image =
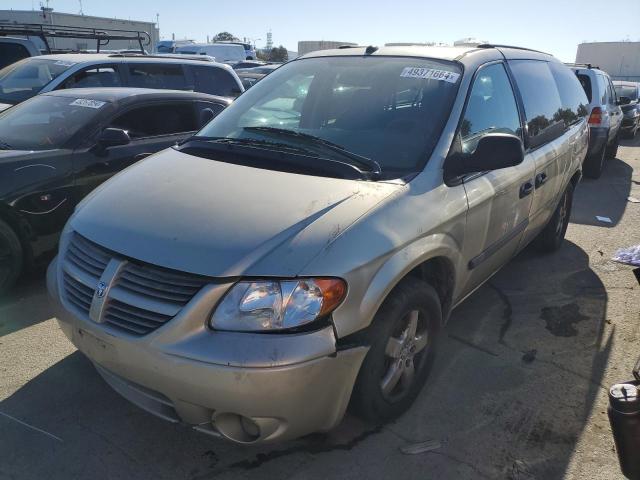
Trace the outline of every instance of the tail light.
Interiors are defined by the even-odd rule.
[[[594,107],[591,113],[588,121],[589,125],[600,125],[602,121],[602,111],[600,107]]]

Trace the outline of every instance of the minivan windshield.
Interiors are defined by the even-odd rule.
[[[233,104],[199,132],[195,138],[224,138],[263,143],[268,148],[269,142],[312,150],[313,155],[304,157],[309,163],[340,159],[338,149],[322,148],[329,144],[340,147],[346,152],[377,163],[381,170],[380,179],[398,178],[422,169],[437,141],[447,120],[460,83],[461,67],[453,62],[411,57],[363,56],[342,56],[338,57],[318,57],[293,61],[277,69],[238,98]],[[310,142],[310,136],[320,141]]]
[[[0,114],[0,149],[29,150],[45,150],[61,148],[82,128],[86,126],[103,108],[108,106],[107,102],[62,96],[57,96],[44,94],[33,98],[9,109]]]
[[[635,101],[638,100],[638,86],[618,85],[614,85],[615,92],[618,98],[623,96],[630,98],[631,101]]]
[[[75,64],[64,60],[47,59],[36,57],[30,57],[22,60],[6,67],[0,71],[0,102],[4,103],[15,104],[25,100],[34,96],[41,91],[43,87]]]

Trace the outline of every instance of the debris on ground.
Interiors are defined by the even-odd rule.
[[[431,451],[439,449],[442,447],[442,443],[438,440],[430,440],[422,442],[407,445],[400,448],[401,452],[406,455],[414,455]]]

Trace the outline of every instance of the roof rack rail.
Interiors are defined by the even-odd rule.
[[[596,65],[594,65],[590,63],[578,63],[567,62],[563,63],[567,66],[580,67],[581,67],[589,69],[600,69],[600,67]]]
[[[512,49],[528,51],[550,55],[549,53],[538,50],[533,49],[524,47],[510,45],[483,43],[484,44],[479,44],[475,47],[480,48],[508,48]]]
[[[108,45],[110,40],[125,40],[134,41],[138,43],[141,52],[144,52],[144,46],[151,44],[151,37],[147,32],[143,31],[112,29],[98,29],[87,27],[76,27],[65,25],[23,24],[16,23],[12,24],[0,24],[0,36],[15,35],[40,37],[45,45],[47,53],[51,53],[52,49],[47,38],[72,38],[96,40],[96,51],[100,53],[100,48]]]
[[[352,45],[344,44],[346,45],[342,45],[338,46],[338,49],[343,49],[358,48],[362,48],[362,46],[358,45]]]
[[[211,56],[206,55],[190,54],[151,54],[137,53],[127,52],[125,53],[113,53],[109,55],[109,57],[122,58],[138,58],[142,57],[146,59],[152,58],[161,59],[178,59],[198,61],[207,62],[212,63]]]

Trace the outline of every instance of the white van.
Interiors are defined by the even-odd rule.
[[[212,44],[194,44],[181,46],[176,49],[176,53],[183,54],[193,54],[208,55],[214,57],[218,62],[232,64],[246,60],[246,53],[244,48],[242,45],[222,43],[214,43]]]

